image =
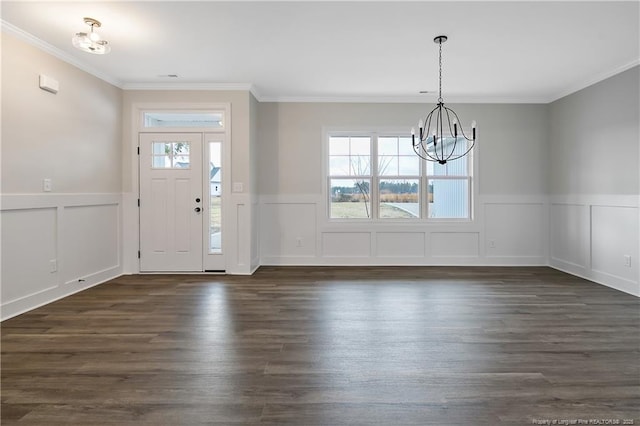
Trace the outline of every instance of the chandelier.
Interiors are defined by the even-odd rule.
[[[424,119],[419,121],[419,137],[416,141],[415,127],[411,129],[413,148],[418,156],[428,161],[437,162],[442,165],[462,157],[472,150],[476,139],[476,122],[472,121],[472,138],[467,137],[462,127],[458,127],[459,118],[453,110],[445,106],[442,96],[442,44],[447,41],[447,36],[441,35],[434,38],[434,42],[439,45],[439,95],[437,105]]]
[[[109,53],[110,49],[106,40],[102,40],[99,34],[94,31],[94,27],[101,28],[101,23],[96,19],[85,17],[84,22],[91,27],[89,33],[82,32],[76,33],[72,40],[73,46],[83,51],[94,54],[104,54]]]

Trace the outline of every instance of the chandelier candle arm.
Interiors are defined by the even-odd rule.
[[[467,137],[462,127],[458,130],[458,123],[459,119],[455,111],[445,106],[442,96],[442,44],[448,40],[447,36],[442,35],[434,38],[434,42],[439,45],[439,94],[436,106],[429,113],[424,120],[420,119],[418,123],[419,132],[417,141],[414,127],[411,131],[413,149],[418,156],[428,161],[438,162],[443,165],[450,161],[462,158],[473,149],[476,139],[476,122],[472,121],[472,138]],[[465,151],[461,153],[456,151],[459,142],[463,141],[462,137],[467,142]],[[448,127],[448,135],[444,132]]]

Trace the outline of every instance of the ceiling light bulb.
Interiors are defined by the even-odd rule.
[[[96,42],[100,40],[101,39],[100,35],[94,32],[93,31],[93,27],[92,30],[88,35],[88,37],[92,42]]]

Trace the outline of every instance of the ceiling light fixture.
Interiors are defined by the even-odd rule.
[[[76,33],[72,40],[73,46],[83,51],[94,54],[105,54],[109,53],[111,49],[106,40],[102,40],[99,34],[94,31],[94,27],[101,28],[101,23],[96,19],[85,17],[84,22],[91,27],[89,33],[82,32]]]
[[[472,138],[468,138],[463,131],[462,127],[458,128],[459,118],[453,110],[445,106],[442,96],[442,44],[447,40],[447,36],[441,35],[434,38],[434,42],[439,45],[439,95],[437,105],[427,116],[424,120],[419,120],[419,138],[416,142],[415,128],[411,129],[413,148],[417,155],[426,160],[436,162],[443,165],[450,161],[463,157],[473,149],[476,138],[476,122],[472,121]]]

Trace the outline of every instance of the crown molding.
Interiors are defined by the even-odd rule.
[[[13,25],[0,18],[1,29],[2,31],[19,39],[37,48],[42,50],[51,55],[102,80],[119,88],[122,88],[122,82],[119,80],[88,65],[60,49]]]
[[[612,70],[593,76],[575,84],[557,93],[548,99],[546,103],[550,103],[577,92],[588,87],[605,80],[616,75],[634,67],[640,65],[640,58],[637,58]]]
[[[125,83],[120,87],[124,90],[163,90],[172,91],[183,90],[187,91],[192,90],[204,90],[227,91],[252,91],[253,85],[249,83],[191,83],[153,82],[149,83],[141,82],[139,83]]]
[[[262,102],[303,103],[408,103],[429,104],[437,102],[437,98],[431,94],[426,96],[329,96],[325,97],[319,96],[263,96],[257,99]],[[472,96],[447,96],[446,101],[447,104],[467,103],[472,104],[544,104],[548,103],[547,97],[533,96],[510,97]]]

